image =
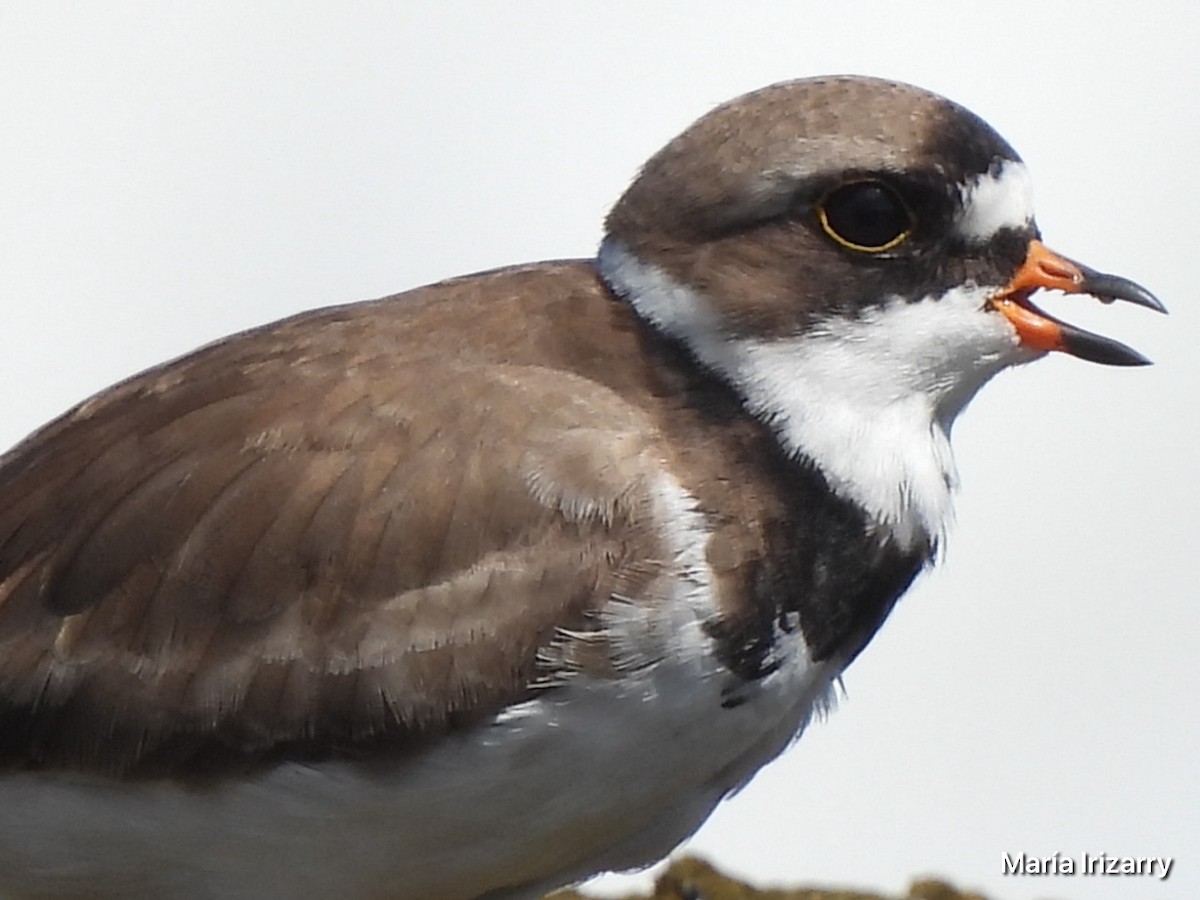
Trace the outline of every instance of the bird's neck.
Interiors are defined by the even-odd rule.
[[[979,315],[987,292],[972,285],[925,301],[884,303],[853,319],[834,317],[797,335],[767,339],[728,335],[712,302],[652,265],[642,262],[611,237],[601,247],[597,265],[607,284],[655,328],[685,345],[700,363],[721,375],[739,392],[747,409],[772,428],[787,454],[815,465],[835,493],[861,507],[874,528],[906,550],[937,546],[952,520],[952,495],[958,481],[948,433],[955,416],[990,376],[1013,360],[1008,353],[1009,336],[992,328],[991,318]]]

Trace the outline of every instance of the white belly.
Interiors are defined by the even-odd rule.
[[[243,898],[386,898],[390,900],[468,900],[501,884],[513,886],[488,898],[532,896],[600,869],[632,868],[655,861],[696,830],[719,800],[782,750],[826,697],[840,666],[832,662],[812,665],[799,638],[781,667],[761,682],[741,688],[744,702],[726,709],[720,702],[732,679],[707,655],[664,662],[618,681],[579,678],[480,727],[393,766],[374,764],[284,765],[264,774],[191,791],[166,782],[117,783],[60,775],[15,775],[0,779],[0,897]]]

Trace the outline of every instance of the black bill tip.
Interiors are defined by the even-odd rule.
[[[1162,302],[1148,290],[1130,279],[1097,271],[1083,266],[1079,266],[1084,277],[1078,291],[1091,295],[1104,302],[1125,301],[1165,314],[1169,311]]]
[[[1151,365],[1152,361],[1136,350],[1118,341],[1071,326],[1062,324],[1062,342],[1065,352],[1084,360],[1111,366],[1142,366]]]

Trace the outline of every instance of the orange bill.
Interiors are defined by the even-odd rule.
[[[1087,294],[1107,303],[1122,300],[1165,313],[1166,309],[1154,295],[1131,280],[1098,272],[1053,252],[1037,239],[1029,243],[1026,260],[1008,284],[990,301],[992,306],[1005,315],[1014,326],[1023,345],[1036,350],[1065,352],[1083,359],[1109,365],[1146,365],[1151,361],[1128,346],[1061,321],[1039,309],[1029,299],[1039,289],[1057,290],[1070,294]]]

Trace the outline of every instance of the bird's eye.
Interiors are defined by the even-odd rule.
[[[915,224],[915,219],[911,211],[896,191],[882,181],[871,179],[850,182],[837,187],[824,196],[817,208],[820,223],[823,229],[834,241],[852,250],[868,253],[882,253],[897,246],[909,237]]]

